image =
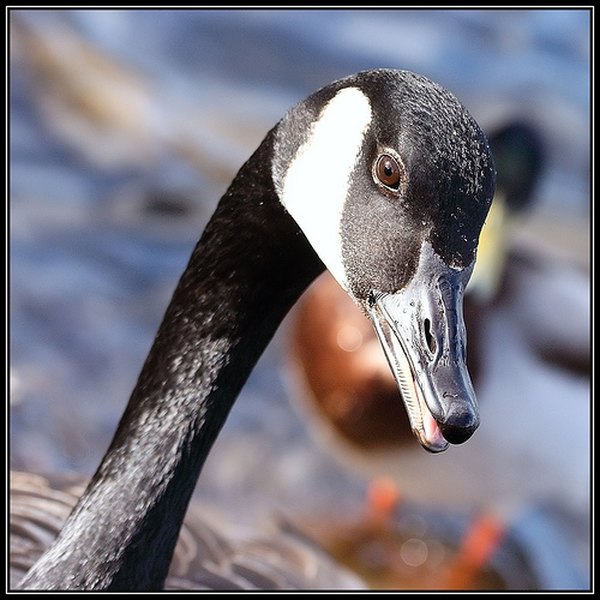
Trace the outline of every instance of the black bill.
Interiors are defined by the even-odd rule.
[[[466,334],[462,309],[463,293],[472,268],[457,270],[446,265],[429,245],[425,243],[417,271],[409,284],[399,292],[389,293],[373,292],[368,311],[391,368],[400,388],[413,431],[423,447],[432,452],[443,452],[450,443],[459,444],[467,440],[479,425],[478,406],[466,364]]]

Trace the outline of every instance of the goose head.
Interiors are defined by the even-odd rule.
[[[495,171],[487,140],[476,122],[452,94],[424,77],[407,71],[377,70],[359,73],[320,90],[289,111],[275,130],[272,173],[277,195],[288,213],[292,216],[329,271],[372,322],[398,384],[414,434],[425,449],[436,453],[467,440],[479,425],[478,403],[466,366],[466,335],[462,310],[463,293],[473,269],[479,235],[494,193]]]

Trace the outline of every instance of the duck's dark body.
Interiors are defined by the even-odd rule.
[[[494,172],[485,137],[463,107],[448,93],[422,77],[399,71],[373,71],[347,78],[324,88],[290,111],[238,173],[205,230],[176,289],[112,443],[100,467],[52,547],[30,571],[20,586],[29,589],[153,590],[163,586],[183,516],[204,461],[240,389],[287,311],[325,266],[315,251],[327,236],[329,230],[306,234],[302,203],[320,190],[319,176],[332,177],[341,198],[339,228],[342,244],[338,269],[343,269],[349,291],[365,309],[374,307],[373,297],[392,296],[414,278],[424,243],[437,254],[435,268],[457,276],[456,298],[459,302],[493,190]],[[347,175],[310,163],[315,180],[305,177],[292,185],[287,175],[313,151],[335,148],[336,137],[323,137],[321,126],[354,126],[352,113],[339,115],[341,106],[360,107],[365,122],[353,131],[359,144],[348,149]],[[434,404],[430,436],[442,440],[440,427],[451,442],[463,442],[479,423],[469,388],[457,402]],[[393,197],[380,191],[371,175],[371,163],[387,145],[404,149],[406,188]],[[457,337],[438,365],[464,373],[461,341]],[[459,314],[450,334],[462,336]],[[312,186],[305,197],[294,192],[305,184]],[[456,313],[453,295],[446,311]],[[319,201],[330,201],[326,193]]]

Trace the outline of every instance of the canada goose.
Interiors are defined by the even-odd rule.
[[[327,267],[374,324],[404,396],[414,432],[423,447],[435,453],[467,440],[479,425],[477,404],[465,364],[462,295],[473,267],[479,233],[493,194],[495,173],[487,141],[477,124],[453,95],[422,76],[403,71],[381,69],[359,73],[326,86],[292,108],[270,132],[235,177],[203,233],[180,280],[112,442],[99,467],[58,536],[21,582],[22,589],[151,590],[163,587],[182,521],[200,470],[236,396],[287,311],[314,278]]]

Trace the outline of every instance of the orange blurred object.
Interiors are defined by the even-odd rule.
[[[442,569],[438,589],[456,590],[461,589],[478,589],[477,582],[478,575],[491,558],[503,538],[505,527],[495,516],[484,514],[475,519],[465,533],[460,546],[456,554]]]
[[[371,481],[367,490],[367,516],[371,516],[384,522],[389,519],[400,502],[401,496],[398,485],[389,477],[376,478]]]

